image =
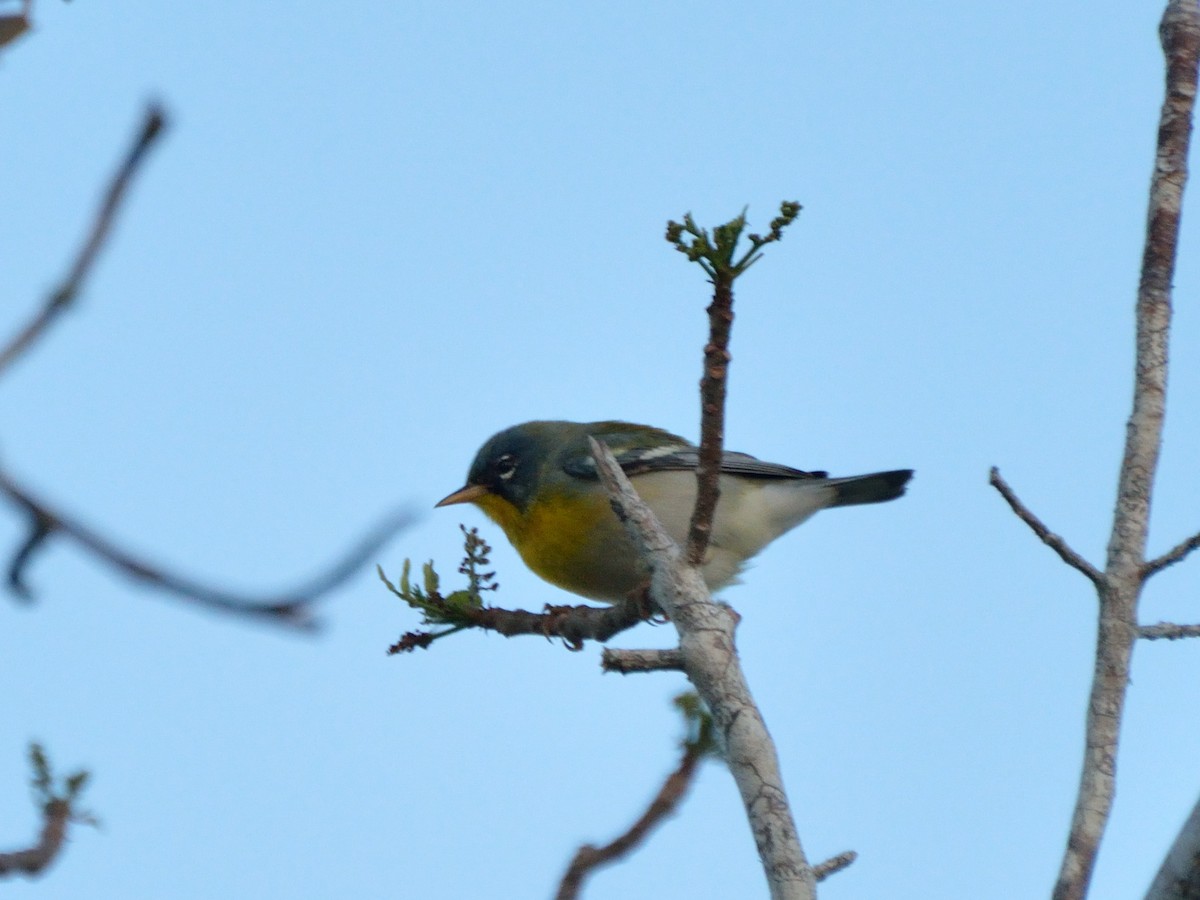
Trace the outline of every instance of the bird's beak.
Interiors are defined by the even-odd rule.
[[[435,504],[435,508],[449,505],[472,502],[491,492],[484,486],[472,484],[468,484],[452,493]]]

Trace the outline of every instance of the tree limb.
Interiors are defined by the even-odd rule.
[[[1153,625],[1137,627],[1137,637],[1149,640],[1176,640],[1194,637],[1200,637],[1200,625],[1190,625],[1160,622]]]
[[[556,900],[574,900],[578,897],[584,881],[594,869],[620,860],[631,852],[647,838],[651,831],[675,811],[692,783],[696,770],[710,748],[700,741],[686,743],[679,766],[668,777],[645,811],[624,834],[603,846],[584,845],[577,851],[562,878],[556,896]]]
[[[698,570],[685,562],[681,551],[636,493],[605,444],[589,439],[601,478],[617,512],[651,571],[651,595],[677,628],[686,672],[711,712],[733,776],[741,794],[773,900],[812,900],[815,896],[814,877],[801,848],[782,781],[776,750],[751,696],[735,650],[734,635],[736,616],[728,606],[714,603]]]
[[[163,110],[156,104],[150,104],[146,110],[137,135],[125,159],[114,174],[102,202],[93,219],[87,236],[64,280],[48,297],[39,311],[4,348],[0,349],[0,374],[4,373],[13,362],[21,355],[69,308],[79,292],[110,232],[115,216],[131,182],[151,146],[162,132],[166,122]]]
[[[25,849],[0,853],[0,876],[6,876],[17,873],[28,875],[37,875],[45,869],[55,860],[64,843],[68,825],[71,820],[71,804],[63,799],[54,799],[45,804],[43,811],[43,824],[36,844]]]
[[[1103,582],[1103,575],[1085,559],[1070,547],[1062,537],[1051,532],[1039,518],[1023,504],[1012,489],[1002,477],[997,467],[992,467],[990,471],[989,482],[1002,496],[1016,515],[1031,529],[1040,540],[1056,552],[1064,562],[1082,573],[1098,586]]]
[[[683,657],[678,649],[643,650],[606,648],[602,653],[601,667],[604,672],[614,672],[622,674],[639,673],[658,671],[683,671]]]
[[[856,860],[858,855],[855,850],[845,851],[814,866],[813,871],[816,881],[821,882],[852,864]]]
[[[1200,60],[1200,11],[1195,0],[1169,0],[1159,32],[1166,60],[1166,93],[1160,117],[1156,157],[1151,182],[1146,236],[1136,308],[1136,354],[1133,408],[1128,423],[1103,581],[1098,587],[1100,602],[1096,657],[1087,715],[1083,770],[1064,857],[1053,895],[1056,900],[1083,900],[1087,895],[1101,839],[1111,813],[1115,792],[1118,743],[1129,678],[1133,646],[1138,635],[1137,607],[1146,569],[1145,554],[1154,477],[1158,463],[1165,410],[1168,340],[1171,317],[1171,287],[1175,266],[1183,191],[1187,178],[1187,161]]]
[[[68,827],[72,823],[97,824],[93,816],[78,809],[78,802],[91,776],[86,770],[81,770],[61,779],[55,777],[48,758],[42,746],[34,741],[28,749],[33,772],[32,787],[42,813],[42,827],[37,841],[33,846],[19,850],[0,853],[0,877],[18,873],[37,876],[56,859],[64,844]]]
[[[0,493],[26,513],[30,521],[30,533],[14,556],[8,570],[9,587],[19,596],[26,598],[32,596],[24,578],[25,570],[37,551],[53,537],[62,536],[68,538],[127,577],[190,603],[218,611],[296,628],[310,629],[316,627],[311,608],[318,599],[344,582],[360,568],[399,530],[411,520],[407,514],[393,514],[373,529],[325,572],[301,587],[275,596],[253,597],[220,590],[173,573],[126,551],[113,542],[48,505],[0,469]]]
[[[1144,564],[1141,571],[1143,580],[1149,577],[1165,568],[1181,561],[1193,551],[1200,547],[1200,533],[1197,533],[1179,544],[1166,553]]]
[[[561,639],[570,651],[582,650],[586,639],[601,642],[650,618],[654,612],[646,606],[643,597],[635,596],[612,606],[594,607],[585,605],[565,606],[547,606],[542,613],[488,606],[445,606],[444,611],[449,629],[438,632],[413,631],[405,633],[386,651],[391,655],[427,648],[437,639],[467,628],[475,628],[495,632],[506,637],[530,635]],[[437,597],[433,603],[446,603],[445,599]]]

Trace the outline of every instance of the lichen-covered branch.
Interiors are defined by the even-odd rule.
[[[776,750],[747,685],[735,649],[736,616],[729,607],[713,601],[698,570],[685,562],[683,554],[635,491],[608,448],[592,439],[592,450],[601,477],[615,508],[651,571],[651,596],[678,629],[685,671],[712,714],[715,728],[742,798],[773,900],[811,900],[815,895],[815,879],[802,850],[782,780]]]
[[[1160,622],[1153,625],[1147,625],[1139,626],[1137,630],[1137,637],[1148,640],[1166,640],[1171,641],[1196,637],[1200,637],[1200,625],[1194,624],[1181,624]]]
[[[1098,586],[1100,608],[1095,665],[1087,712],[1084,763],[1065,853],[1053,896],[1057,900],[1082,900],[1087,895],[1099,848],[1115,797],[1118,744],[1128,684],[1133,646],[1138,636],[1137,607],[1147,570],[1145,558],[1153,484],[1159,456],[1165,408],[1172,283],[1174,272],[1200,56],[1200,11],[1195,0],[1169,0],[1159,29],[1167,68],[1165,97],[1160,118],[1156,156],[1151,180],[1147,229],[1136,307],[1136,352],[1133,408],[1128,422],[1112,527],[1103,579]]]
[[[1200,546],[1200,532],[1186,539],[1164,554],[1146,563],[1142,569],[1143,580],[1164,569],[1181,561]]]
[[[683,657],[678,649],[620,649],[606,648],[602,654],[601,665],[603,671],[624,674],[660,671],[683,671]]]

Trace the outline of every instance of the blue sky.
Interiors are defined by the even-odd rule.
[[[1132,313],[1162,77],[1155,4],[1095,3],[679,4],[157,4],[39,3],[36,32],[4,53],[0,81],[5,332],[18,328],[62,273],[148,98],[163,101],[172,117],[77,308],[0,383],[3,465],[80,518],[178,571],[237,589],[269,591],[310,576],[387,510],[409,507],[420,519],[378,557],[394,573],[406,556],[455,568],[462,520],[493,540],[503,604],[532,608],[569,599],[531,575],[481,514],[431,505],[460,484],[478,444],[498,429],[530,418],[630,418],[696,436],[706,283],[660,237],[668,217],[721,223],[746,206],[760,227],[786,198],[805,205],[798,223],[739,286],[727,434],[729,448],[836,475],[912,466],[918,474],[902,502],[824,513],[768,550],[726,599],[740,611],[743,662],[778,746],[805,849],[815,861],[852,847],[861,859],[822,888],[822,898],[961,898],[964,881],[980,900],[1047,895],[1056,874],[1077,780],[1096,605],[1088,583],[1029,535],[985,481],[996,464],[1025,501],[1091,561],[1102,562],[1132,381]],[[44,880],[5,884],[11,897],[547,897],[579,842],[606,840],[628,825],[676,761],[678,676],[600,676],[596,648],[572,655],[553,643],[468,634],[404,659],[383,650],[416,620],[366,571],[322,606],[323,635],[306,639],[193,611],[132,585],[60,543],[31,570],[37,605],[0,604],[0,676],[9,689],[0,731],[0,848],[33,835],[24,746],[40,738],[59,766],[88,765],[103,831],[81,830]],[[1200,729],[1192,713],[1200,646],[1138,646],[1115,807],[1092,898],[1138,896],[1199,792]],[[629,862],[595,877],[588,898],[765,896],[733,783],[710,763],[681,813]],[[1200,528],[1200,322],[1192,202],[1185,213],[1167,428],[1150,541],[1158,553]],[[1143,620],[1199,620],[1200,562],[1160,574],[1145,594]],[[671,629],[644,627],[617,639],[619,646],[668,645]],[[18,542],[23,523],[3,514],[0,546]]]

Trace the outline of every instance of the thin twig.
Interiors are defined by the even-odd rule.
[[[1200,625],[1160,622],[1153,625],[1139,626],[1137,630],[1137,637],[1148,640],[1167,640],[1171,641],[1195,637],[1200,637]]]
[[[587,640],[603,642],[617,634],[647,620],[653,613],[636,595],[612,606],[594,607],[585,605],[567,606],[547,606],[544,612],[537,613],[519,609],[508,609],[490,606],[456,608],[451,612],[459,623],[442,632],[408,632],[389,647],[387,653],[393,655],[428,648],[436,639],[467,628],[476,628],[510,637],[529,635],[561,639],[569,650],[580,651]]]
[[[848,867],[857,859],[858,855],[855,850],[845,851],[818,864],[813,867],[813,873],[816,881],[820,882]]]
[[[699,764],[708,751],[700,742],[686,744],[680,764],[668,777],[646,810],[626,832],[606,845],[599,847],[585,845],[579,848],[563,876],[555,900],[573,900],[578,897],[584,881],[596,868],[616,862],[634,850],[647,838],[651,831],[675,811],[691,784]]]
[[[710,338],[704,349],[704,368],[700,385],[701,407],[701,437],[697,470],[697,496],[690,523],[687,542],[687,559],[693,565],[700,565],[704,558],[712,531],[712,522],[720,492],[719,481],[724,440],[724,417],[728,368],[731,358],[728,347],[733,321],[733,281],[737,274],[718,268],[713,277],[714,292],[712,301],[707,310],[710,324]]]
[[[31,25],[29,16],[32,6],[32,0],[23,0],[21,12],[13,14],[0,15],[0,49],[30,30]]]
[[[156,138],[161,134],[166,122],[163,110],[155,103],[147,107],[137,135],[130,150],[112,178],[103,200],[93,219],[87,236],[65,279],[49,296],[43,306],[27,325],[0,352],[0,375],[67,310],[82,288],[85,279],[110,232],[116,214],[132,179]]]
[[[33,773],[32,784],[34,796],[42,815],[42,825],[36,844],[24,849],[0,853],[0,877],[16,873],[35,875],[43,871],[56,859],[64,844],[68,827],[72,823],[97,825],[95,817],[78,808],[80,799],[90,779],[90,774],[83,769],[63,778],[56,778],[48,757],[41,744],[33,741],[28,750]]]
[[[43,822],[37,842],[31,847],[25,849],[0,853],[0,877],[16,873],[35,875],[41,872],[55,860],[64,843],[68,825],[71,820],[72,811],[71,804],[65,799],[57,798],[46,803],[43,809]]]
[[[683,671],[683,658],[679,649],[621,649],[605,648],[601,658],[601,667],[604,672],[614,672],[622,674],[643,673],[658,671]]]
[[[1170,0],[1159,29],[1166,62],[1166,90],[1159,123],[1156,155],[1151,178],[1146,237],[1136,307],[1136,353],[1133,407],[1129,418],[1103,581],[1097,584],[1100,601],[1096,656],[1087,710],[1084,760],[1078,793],[1060,872],[1053,893],[1054,900],[1085,900],[1101,843],[1111,812],[1115,794],[1117,754],[1134,644],[1138,635],[1137,611],[1146,565],[1145,555],[1154,478],[1158,464],[1165,413],[1172,286],[1178,243],[1180,218],[1200,59],[1200,11],[1195,0]]]
[[[410,517],[402,512],[391,515],[370,531],[328,570],[301,587],[275,596],[253,597],[220,590],[175,574],[126,551],[108,539],[53,508],[19,484],[0,468],[0,492],[28,515],[31,523],[30,536],[20,547],[9,568],[9,586],[20,596],[28,598],[31,594],[24,580],[24,573],[36,550],[44,546],[51,537],[62,536],[68,538],[128,577],[191,603],[222,612],[303,629],[315,628],[311,607],[318,599],[344,582],[373,557],[394,534],[410,522]]]
[[[989,482],[1002,496],[1016,515],[1034,532],[1036,536],[1057,553],[1064,562],[1082,573],[1099,587],[1103,582],[1103,574],[1069,546],[1063,538],[1051,532],[1040,519],[1023,504],[1000,474],[998,467],[992,467],[990,471]]]
[[[1179,544],[1166,553],[1146,563],[1141,570],[1143,579],[1148,578],[1159,571],[1181,561],[1192,552],[1200,547],[1200,533],[1197,533]]]

